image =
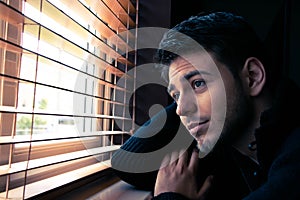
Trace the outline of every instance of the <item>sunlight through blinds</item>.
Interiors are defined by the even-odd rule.
[[[136,53],[135,48],[136,34],[128,31],[137,28],[137,0],[1,0],[0,5],[0,179],[0,199],[26,199],[100,171],[110,167],[110,160],[112,153],[120,147],[132,130],[134,114],[130,115],[126,114],[126,110],[134,110],[134,103],[126,103],[126,95],[130,95],[135,86],[135,75],[128,75],[128,71],[135,70],[136,60]],[[126,34],[118,35],[126,30]],[[122,78],[122,84],[117,83]]]

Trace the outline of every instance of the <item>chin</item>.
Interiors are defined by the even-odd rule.
[[[199,157],[202,158],[209,154],[214,148],[219,138],[220,137],[208,137],[206,136],[205,138],[201,140],[199,138],[197,141],[197,147],[199,150]]]

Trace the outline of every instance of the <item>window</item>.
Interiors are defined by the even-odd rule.
[[[131,132],[134,116],[127,116],[126,109],[134,109],[134,102],[132,106],[125,101],[126,97],[135,86],[135,77],[127,75],[128,70],[135,70],[136,54],[133,46],[129,46],[136,41],[136,34],[127,32],[126,35],[118,36],[118,33],[137,27],[137,0],[70,0],[1,0],[0,5],[0,198],[9,198],[26,199],[110,167],[109,161],[113,151],[119,148],[124,140],[124,136]],[[125,79],[122,84],[118,84],[119,78]]]

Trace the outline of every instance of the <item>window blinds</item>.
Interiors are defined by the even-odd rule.
[[[134,116],[129,118],[124,110],[135,107],[126,102],[125,98],[135,86],[135,79],[134,74],[128,77],[127,72],[135,67],[136,59],[135,46],[136,34],[128,32],[120,37],[118,33],[137,27],[137,1],[123,0],[1,0],[0,4],[0,198],[10,198],[25,199],[92,174],[109,167],[109,162],[112,152],[121,146],[124,134],[129,134]],[[122,84],[116,84],[120,78],[125,79]]]

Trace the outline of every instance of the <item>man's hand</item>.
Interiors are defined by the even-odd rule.
[[[162,163],[162,167],[159,171],[157,176],[154,193],[154,197],[158,195],[165,192],[173,192],[181,194],[190,199],[199,199],[204,200],[211,186],[212,176],[207,177],[202,187],[199,187],[197,183],[197,173],[199,169],[199,157],[198,153],[195,149],[192,154],[190,159],[189,159],[187,151],[181,152],[182,153],[175,152],[170,155],[167,155],[164,159]]]

